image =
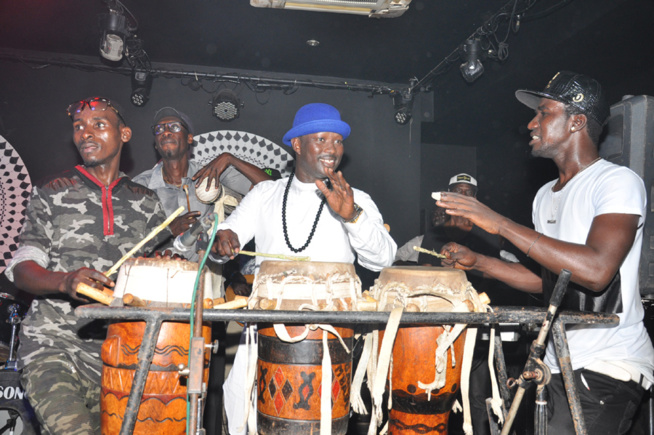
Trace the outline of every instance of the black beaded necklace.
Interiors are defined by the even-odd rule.
[[[301,252],[307,248],[311,241],[314,235],[317,224],[326,201],[325,197],[323,197],[314,221],[312,227],[311,231],[307,240],[305,244],[301,248],[297,249],[292,246],[289,239],[288,235],[286,219],[286,209],[287,199],[293,177],[294,177],[294,169],[290,176],[286,186],[283,198],[282,211],[282,218],[283,230],[285,241],[289,249],[295,253]]]

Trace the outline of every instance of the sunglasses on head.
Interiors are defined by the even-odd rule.
[[[178,121],[171,122],[158,124],[152,126],[152,131],[155,136],[162,134],[166,128],[172,133],[176,133],[180,132],[182,128],[188,128],[184,124]]]
[[[125,122],[118,110],[112,105],[110,100],[100,97],[94,97],[75,102],[69,105],[67,109],[67,113],[70,118],[73,118],[74,115],[83,111],[87,105],[91,111],[104,111],[108,108],[113,109],[120,119]]]

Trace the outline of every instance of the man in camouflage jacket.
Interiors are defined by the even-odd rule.
[[[106,99],[95,97],[71,104],[68,111],[73,123],[73,140],[84,163],[40,187],[34,187],[21,235],[20,246],[5,273],[18,287],[36,295],[20,330],[19,364],[23,371],[21,379],[44,432],[56,434],[83,434],[100,433],[100,389],[102,365],[100,351],[105,332],[101,322],[76,318],[74,307],[89,301],[77,295],[76,288],[80,282],[101,289],[114,283],[100,272],[107,270],[165,219],[165,214],[155,193],[132,181],[119,170],[121,148],[131,137],[131,131],[112,102]],[[171,235],[167,228],[142,249],[141,255]]]

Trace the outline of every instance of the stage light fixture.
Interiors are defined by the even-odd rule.
[[[119,61],[123,58],[124,44],[124,39],[127,33],[126,22],[125,16],[120,12],[116,10],[110,10],[108,14],[104,15],[104,28],[102,37],[100,43],[100,53],[103,58],[112,61]]]
[[[463,77],[468,83],[472,83],[484,73],[484,67],[479,58],[480,56],[480,43],[479,39],[468,39],[463,47],[466,61],[460,65],[460,70]]]
[[[411,120],[412,116],[413,95],[408,89],[397,92],[393,94],[393,99],[395,111],[394,117],[396,122],[401,125],[405,125]]]
[[[244,105],[233,90],[225,89],[219,91],[212,100],[212,111],[213,115],[222,121],[232,121],[240,116],[240,110]]]
[[[100,15],[100,25],[102,29],[102,36],[100,40],[100,55],[107,60],[114,62],[120,61],[123,57],[125,50],[126,39],[130,37],[136,30],[138,26],[135,18],[127,8],[118,0],[105,0],[109,9],[108,13]],[[124,13],[125,11],[130,17],[133,22],[132,25]]]
[[[135,106],[140,107],[144,106],[148,101],[152,83],[152,76],[147,70],[134,70],[132,74],[132,86],[131,101]]]

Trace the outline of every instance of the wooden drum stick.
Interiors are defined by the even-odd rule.
[[[269,254],[249,251],[243,250],[239,250],[239,254],[250,256],[258,256],[262,257],[282,259],[286,260],[299,261],[310,261],[310,257],[304,256],[289,256],[281,254]]]
[[[248,301],[247,297],[240,296],[236,296],[234,300],[220,304],[214,305],[211,309],[238,309],[247,306]]]
[[[183,187],[182,187],[185,193],[187,202],[187,212],[191,212],[190,199],[189,193],[188,186],[187,184],[184,184]]]
[[[447,258],[446,256],[436,252],[432,250],[428,250],[418,246],[413,246],[413,249],[416,251],[430,255],[434,256],[438,258]]]
[[[102,291],[83,283],[79,283],[75,290],[79,293],[103,304],[108,305],[112,302],[113,296],[107,293]]]
[[[153,230],[141,241],[132,249],[127,253],[110,269],[103,274],[108,277],[117,271],[121,265],[135,253],[139,249],[149,241],[157,234],[164,229],[180,214],[184,211],[184,206],[180,207],[174,212],[160,225]]]

